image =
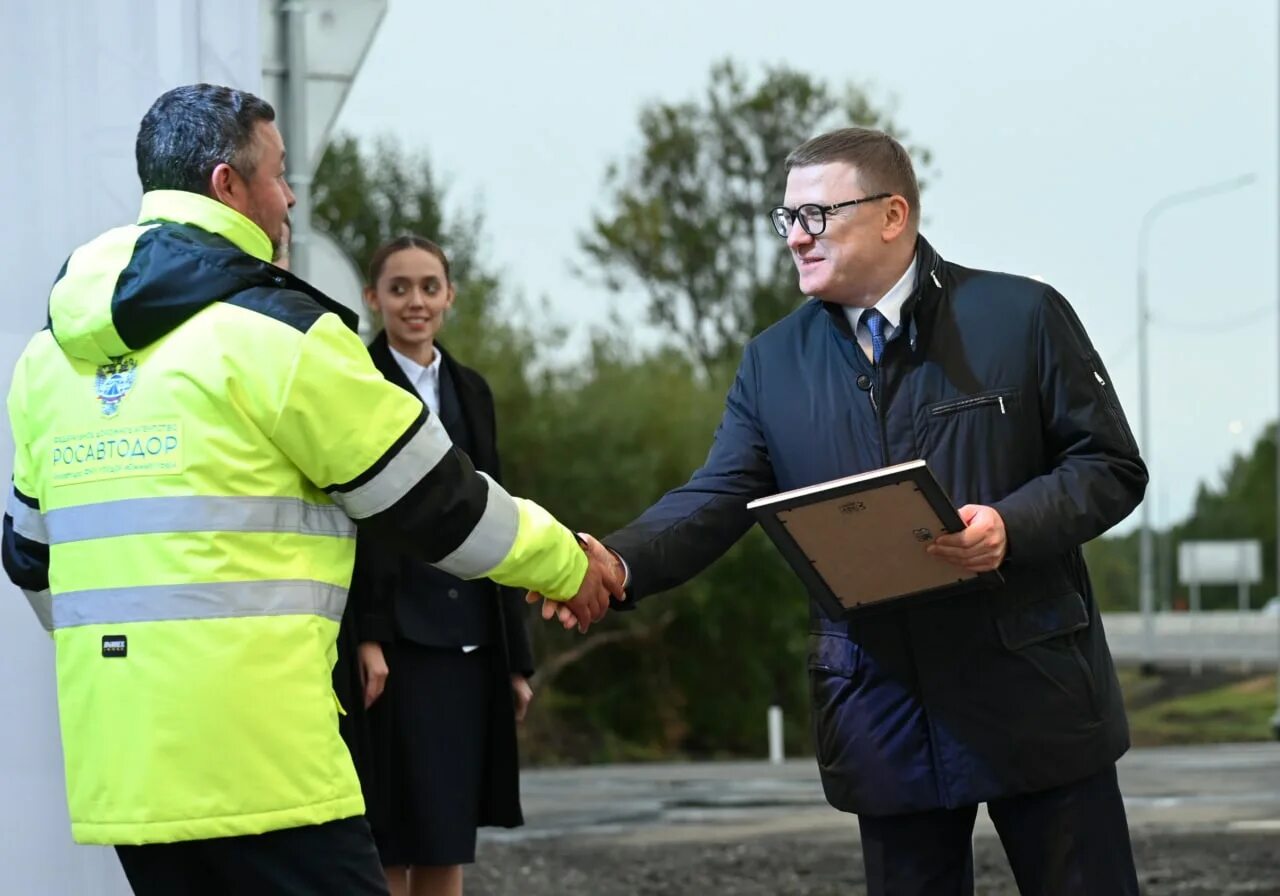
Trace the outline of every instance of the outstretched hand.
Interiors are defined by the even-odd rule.
[[[575,598],[563,602],[547,599],[537,592],[529,592],[525,599],[530,603],[542,602],[541,614],[545,621],[556,617],[566,630],[577,627],[580,632],[586,632],[591,624],[602,619],[609,609],[611,596],[621,600],[625,599],[625,571],[619,558],[590,534],[578,533],[588,560],[588,570]]]

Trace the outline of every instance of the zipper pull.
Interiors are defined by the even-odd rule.
[[[1106,383],[1105,382],[1098,372],[1095,369],[1093,372],[1096,379],[1099,385],[1106,387]]]
[[[998,401],[1002,416],[1006,414],[1006,411],[1003,396],[999,396]]]

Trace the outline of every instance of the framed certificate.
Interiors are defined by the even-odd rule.
[[[828,616],[834,620],[872,606],[967,588],[989,586],[1003,581],[999,573],[973,573],[927,553],[925,549],[935,537],[965,528],[955,508],[922,459],[772,495],[747,504],[769,536]]]

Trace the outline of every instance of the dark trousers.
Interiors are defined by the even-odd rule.
[[[387,896],[388,888],[366,820],[360,816],[317,825],[269,832],[265,834],[115,848],[135,896],[335,896]]]
[[[1021,896],[1139,896],[1126,817],[1113,765],[1098,775],[1061,787],[990,802],[987,808],[1007,855]],[[869,896],[973,896],[974,874],[971,840],[977,806],[896,816],[859,816],[859,820]]]

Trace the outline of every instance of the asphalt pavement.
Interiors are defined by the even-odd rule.
[[[613,765],[525,770],[521,777],[526,826],[513,831],[485,830],[482,841],[513,842],[591,834],[648,844],[728,841],[768,835],[831,832],[857,837],[857,826],[852,817],[832,810],[825,802],[813,758],[799,758],[777,765],[761,762],[710,762]],[[1119,774],[1132,828],[1147,829],[1273,832],[1280,839],[1280,743],[1134,749],[1119,762]],[[988,819],[980,813],[976,836],[992,833]]]

